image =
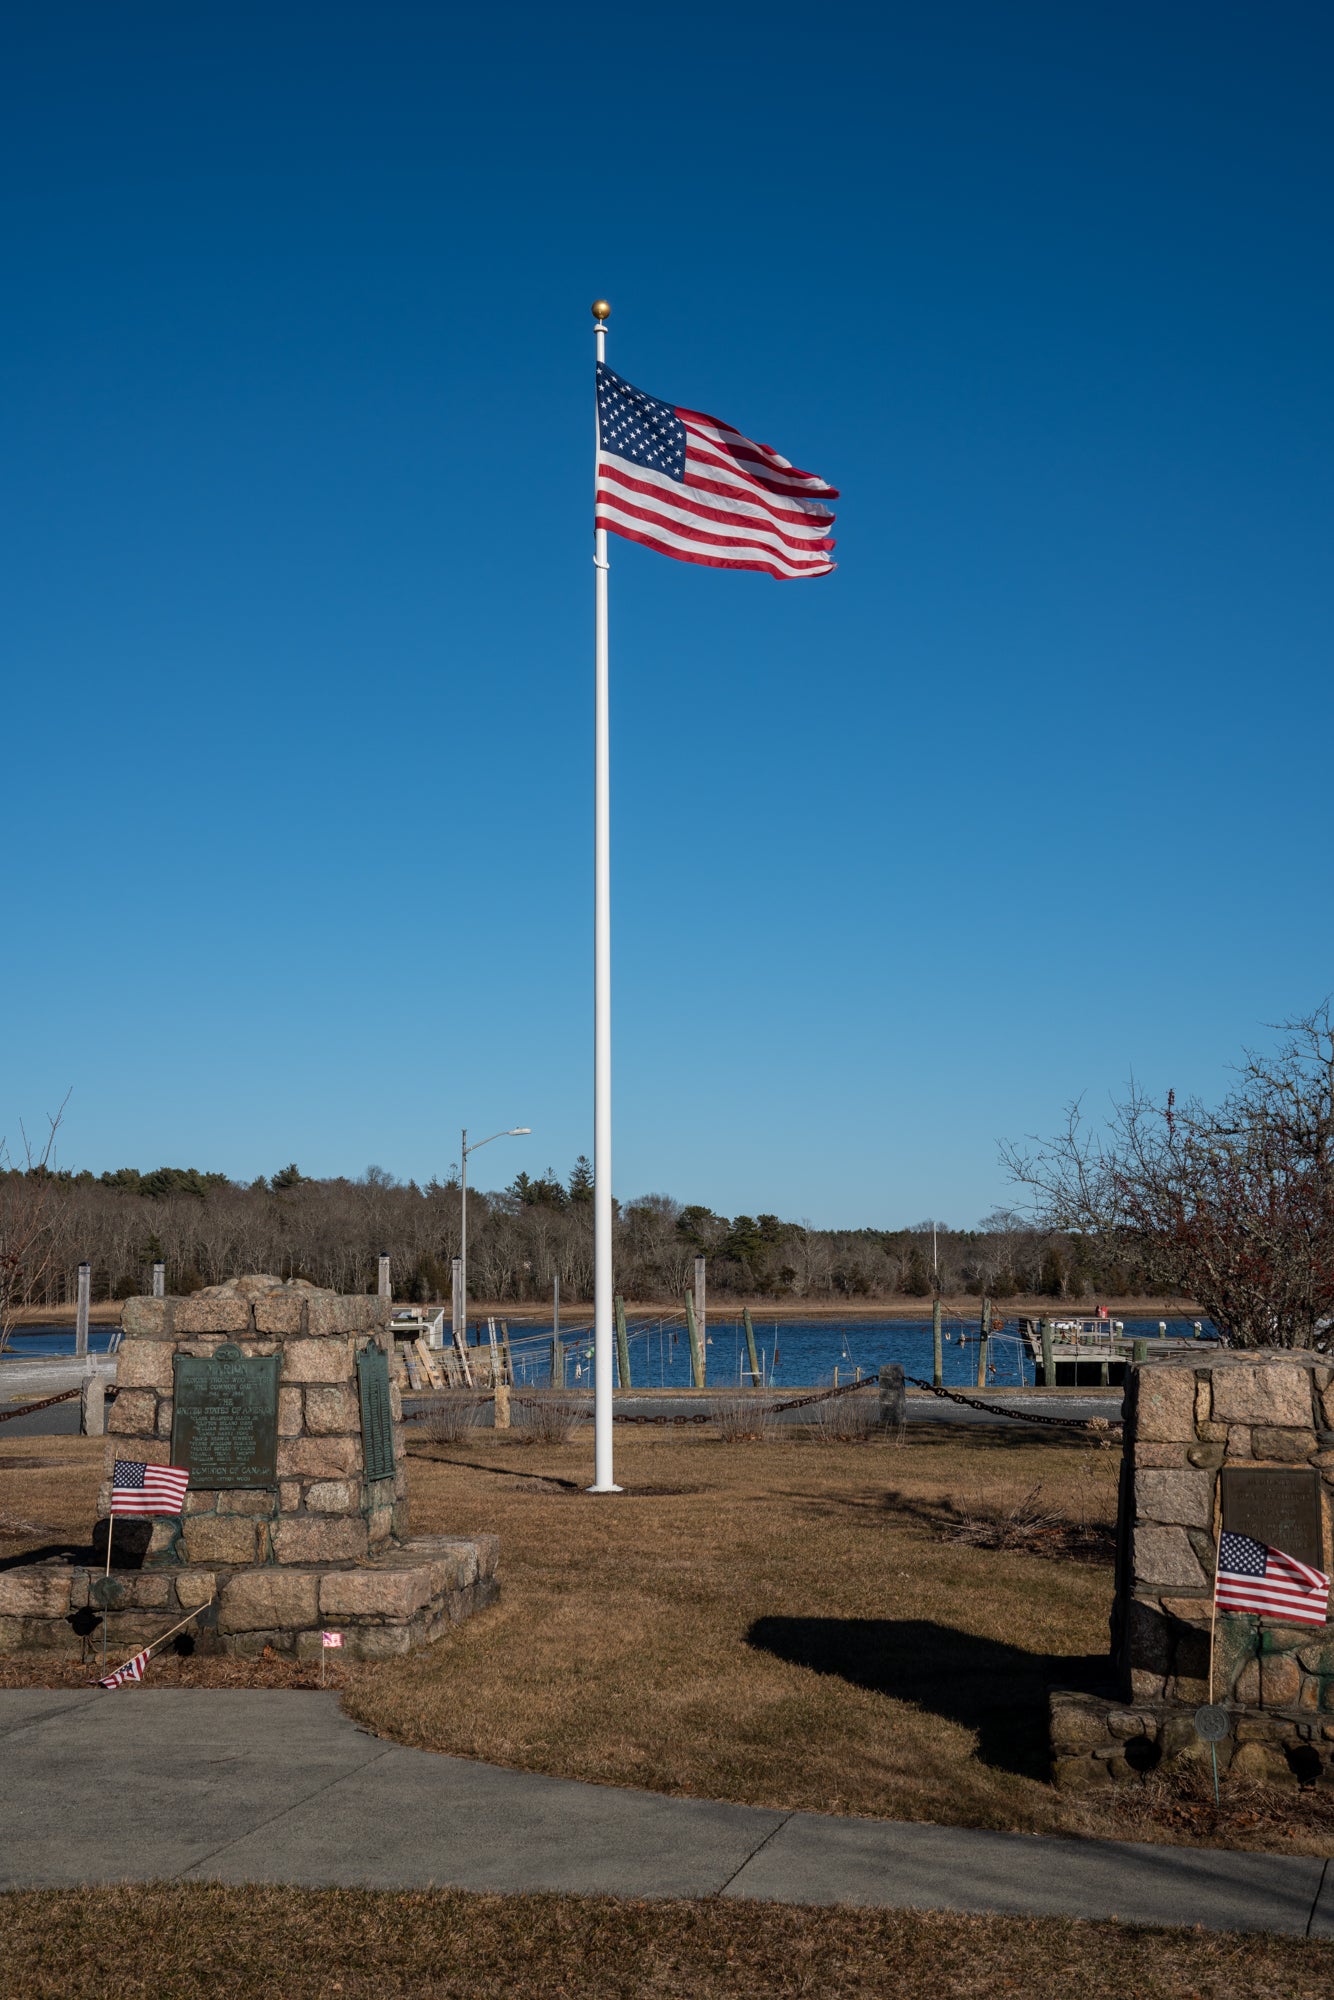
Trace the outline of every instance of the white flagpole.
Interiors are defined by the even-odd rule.
[[[613,1470],[613,1407],[612,1400],[613,1302],[611,1122],[611,981],[610,948],[608,566],[606,529],[595,527],[595,667],[596,689],[595,752],[595,953],[594,1170],[595,1275],[594,1364],[595,1477],[591,1493],[617,1492]],[[605,361],[606,322],[611,307],[602,299],[593,303],[597,362]]]

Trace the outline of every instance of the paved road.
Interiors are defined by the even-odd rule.
[[[132,1688],[121,1691],[0,1691],[0,1766],[4,1774],[4,1811],[0,1818],[0,1889],[159,1879],[404,1888],[447,1886],[503,1893],[540,1890],[637,1896],[690,1896],[1098,1918],[1334,1937],[1334,1870],[1322,1860],[1028,1836],[841,1818],[682,1799],[520,1773],[389,1744],[362,1731],[342,1714],[334,1694]]]
[[[18,1437],[25,1437],[78,1434],[80,1429],[80,1405],[77,1397],[32,1414],[10,1417],[0,1424],[0,1442]],[[0,1416],[7,1410],[22,1408],[17,1402],[0,1403]]]
[[[1107,1393],[1091,1391],[1055,1396],[1018,1397],[1012,1394],[998,1398],[982,1391],[982,1400],[994,1400],[1009,1413],[1003,1416],[990,1415],[926,1394],[910,1393],[906,1403],[909,1424],[979,1425],[1009,1427],[1022,1424],[1027,1414],[1061,1415],[1082,1422],[1098,1416],[1115,1423],[1121,1416],[1121,1391]],[[80,1405],[73,1399],[28,1416],[7,1417],[0,1425],[0,1440],[22,1436],[78,1434]],[[624,1400],[617,1396],[617,1405],[642,1414],[673,1415],[700,1407],[692,1399],[655,1396],[640,1392]],[[821,1406],[817,1405],[779,1414],[780,1423],[808,1423]],[[0,1414],[22,1407],[13,1398],[0,1401]],[[418,1398],[407,1397],[404,1408],[410,1412],[421,1406]],[[481,1414],[482,1427],[490,1426],[490,1408]],[[778,1391],[777,1396],[801,1394],[801,1390]],[[49,1394],[65,1384],[64,1378],[52,1385]]]
[[[906,1399],[908,1424],[940,1424],[966,1426],[1023,1427],[1025,1418],[1035,1412],[1047,1417],[1060,1416],[1082,1424],[1093,1417],[1119,1423],[1123,1398],[1119,1389],[1109,1392],[1090,1391],[1060,1395],[1006,1396],[997,1399],[993,1392],[980,1392],[981,1401],[994,1401],[1006,1414],[989,1414],[928,1394],[910,1393]],[[617,1394],[614,1407],[648,1417],[689,1415],[707,1406],[707,1398],[662,1396],[637,1391],[623,1399]],[[776,1421],[783,1424],[806,1424],[818,1418],[822,1405],[817,1404],[778,1413]],[[411,1396],[404,1398],[405,1413],[420,1409],[426,1399]],[[777,1400],[806,1393],[800,1389],[778,1389],[774,1393]],[[491,1424],[490,1407],[483,1410],[478,1423],[484,1428]],[[1027,1425],[1034,1433],[1048,1426]],[[591,1399],[587,1402],[591,1421]]]

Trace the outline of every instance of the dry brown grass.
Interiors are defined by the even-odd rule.
[[[1033,2000],[1254,2000],[1323,2000],[1334,1981],[1334,1944],[1065,1921],[791,1907],[722,1901],[652,1903],[544,1895],[512,1897],[157,1884],[145,1888],[16,1893],[0,1899],[0,1940],[8,1993],[18,2000],[141,2000],[245,2000],[270,1991],[287,2000],[507,2000],[514,1995],[591,2000],[782,2000],[789,1996],[840,1996],[842,2000],[985,2000],[1011,1993]]]
[[[502,1601],[417,1659],[338,1671],[346,1708],[370,1728],[412,1744],[552,1774],[781,1807],[1049,1832],[1104,1834],[1334,1853],[1334,1832],[1319,1796],[1247,1795],[1208,1820],[1166,1790],[1080,1803],[1059,1796],[1047,1781],[1046,1688],[1090,1685],[1106,1668],[1112,1577],[1106,1566],[942,1540],[961,1507],[1010,1510],[1040,1481],[1044,1512],[1105,1530],[1114,1513],[1117,1455],[1060,1439],[1035,1443],[1015,1433],[908,1429],[906,1442],[815,1446],[783,1432],[763,1448],[725,1445],[707,1432],[617,1431],[618,1498],[589,1498],[589,1431],[560,1448],[483,1430],[448,1448],[410,1434],[413,1524],[422,1532],[498,1531],[502,1541]],[[102,1449],[96,1440],[54,1439],[0,1445],[0,1511],[53,1522],[80,1539],[90,1520]],[[309,1684],[291,1668],[199,1659],[154,1664],[153,1682]],[[79,1679],[29,1656],[0,1664],[0,1681]]]

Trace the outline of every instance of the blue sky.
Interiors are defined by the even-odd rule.
[[[7,27],[4,382],[6,974],[0,994],[0,1130],[35,1122],[72,1087],[60,1151],[67,1165],[191,1163],[250,1178],[295,1157],[307,1173],[447,1171],[459,1128],[534,1127],[485,1158],[490,1183],[591,1149],[591,297],[612,299],[611,365],[652,394],[719,414],[840,486],[837,574],[785,585],[612,546],[616,1187],[826,1223],[970,1222],[1007,1195],[996,1139],[1051,1128],[1074,1093],[1099,1106],[1132,1070],[1150,1087],[1215,1092],[1239,1048],[1333,988],[1328,817],[1331,512],[1330,14],[1315,5],[679,5],[608,9],[135,3],[30,10]]]

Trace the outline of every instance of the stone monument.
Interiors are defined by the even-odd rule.
[[[1120,1690],[1117,1699],[1060,1692],[1051,1697],[1053,1772],[1057,1784],[1073,1789],[1140,1780],[1151,1770],[1210,1754],[1195,1727],[1195,1711],[1210,1701],[1211,1627],[1213,1660],[1212,1702],[1228,1710],[1228,1735],[1216,1745],[1219,1770],[1289,1784],[1334,1778],[1334,1623],[1318,1628],[1220,1612],[1212,1619],[1216,1550],[1222,1528],[1265,1542],[1328,1574],[1334,1571],[1334,1365],[1321,1355],[1291,1350],[1217,1351],[1198,1363],[1187,1350],[1127,1370],[1111,1667]]]
[[[498,1592],[496,1539],[410,1536],[400,1389],[392,1374],[389,1302],[256,1275],[180,1298],[138,1298],[126,1302],[91,1563],[38,1563],[0,1574],[0,1648],[73,1643],[106,1620],[109,1655],[136,1649],[193,1608],[210,1605],[195,1641],[201,1650],[316,1657],[324,1629],[337,1628],[351,1657],[389,1658],[429,1644]],[[111,1475],[116,1459],[183,1466],[192,1476],[180,1518],[110,1518]],[[111,1568],[103,1573],[110,1528]]]

